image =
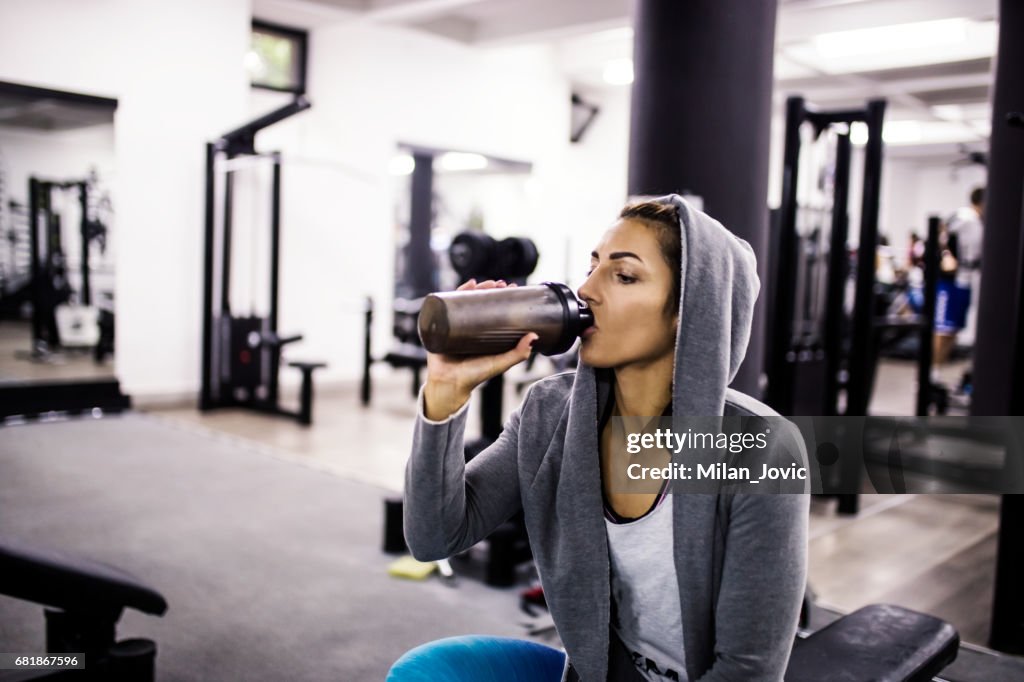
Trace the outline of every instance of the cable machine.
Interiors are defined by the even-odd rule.
[[[889,315],[876,294],[876,263],[883,124],[886,101],[871,100],[864,109],[817,111],[807,106],[801,96],[788,98],[782,199],[772,237],[773,257],[772,330],[767,353],[768,388],[765,401],[785,416],[867,416],[877,365],[879,348],[885,335],[892,333],[919,334],[917,415],[926,415],[935,398],[930,378],[931,340],[935,306],[935,288],[938,275],[938,220],[930,221],[925,260],[923,313],[909,318]],[[862,202],[856,261],[847,254],[852,124],[863,123],[867,126]],[[854,459],[844,460],[842,489],[854,491],[859,475]],[[839,494],[839,512],[857,513],[857,494]],[[847,284],[853,272],[852,307],[847,307]],[[806,142],[814,150],[800,149]]]
[[[868,400],[865,373],[851,370],[866,366],[871,323],[882,149],[881,132],[886,102],[881,100],[870,101],[865,109],[819,112],[808,107],[801,96],[788,98],[782,200],[780,207],[774,289],[773,330],[769,348],[767,403],[785,415],[839,415],[841,389],[846,391],[844,414],[865,414]],[[856,266],[856,281],[849,349],[844,349],[844,293],[850,265],[847,260],[848,210],[851,146],[849,127],[853,122],[865,122],[868,128],[859,244]],[[823,187],[824,200],[818,205],[798,205],[801,151],[801,129],[805,123],[811,125],[815,142],[828,132],[834,139],[834,170],[829,187]]]
[[[787,99],[782,199],[772,240],[775,257],[771,316],[773,321],[767,352],[768,385],[764,401],[784,415],[832,416],[866,414],[874,372],[867,370],[872,333],[873,296],[885,100],[871,100],[863,110],[815,111],[800,96]],[[868,131],[864,169],[860,232],[856,263],[851,265],[847,252],[851,146],[850,129],[854,122],[866,123]],[[801,172],[801,148],[809,125],[810,143],[820,155]],[[845,313],[846,284],[851,266],[855,268],[855,289],[852,316]],[[855,513],[858,505],[857,495],[841,495],[840,512]],[[808,180],[813,191],[807,191]]]
[[[254,140],[259,131],[309,108],[311,103],[301,94],[290,103],[232,131],[207,144],[206,157],[205,236],[202,378],[199,408],[204,411],[225,407],[236,407],[295,418],[303,425],[312,424],[313,372],[327,365],[317,362],[288,362],[302,374],[299,410],[295,411],[280,406],[278,375],[283,347],[302,339],[302,335],[281,336],[278,332],[281,181],[281,152],[256,152]],[[270,162],[272,175],[270,196],[269,297],[265,315],[256,315],[254,309],[244,316],[232,308],[231,287],[235,174],[247,165]]]

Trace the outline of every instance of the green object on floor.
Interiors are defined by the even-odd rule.
[[[436,562],[421,562],[415,559],[411,555],[406,555],[391,563],[388,568],[388,574],[395,577],[418,580],[422,580],[426,578],[436,570],[437,566]]]

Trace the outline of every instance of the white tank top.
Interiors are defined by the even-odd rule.
[[[612,625],[633,659],[634,664],[644,678],[653,682],[686,681],[686,677],[680,598],[674,559],[672,495],[667,493],[654,510],[639,519],[625,523],[616,523],[606,518],[611,568],[611,587],[613,603]]]

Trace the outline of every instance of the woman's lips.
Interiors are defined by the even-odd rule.
[[[584,330],[582,334],[582,338],[586,339],[593,335],[597,330],[597,326],[590,326]]]

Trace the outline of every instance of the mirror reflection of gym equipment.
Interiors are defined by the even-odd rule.
[[[104,292],[105,307],[95,306],[91,287],[90,254],[95,243],[101,254],[105,252],[108,228],[99,215],[101,210],[110,211],[110,197],[104,196],[100,204],[89,191],[96,182],[83,180],[57,182],[40,180],[34,177],[29,180],[30,205],[28,210],[31,251],[32,346],[29,356],[33,361],[50,362],[61,352],[89,351],[97,363],[102,363],[114,350],[114,320],[112,306],[113,292]],[[75,291],[70,282],[69,261],[63,235],[63,225],[67,220],[67,201],[78,201],[78,240],[80,247],[76,270],[79,283]]]
[[[502,277],[523,284],[536,266],[538,257],[536,246],[531,240],[510,236],[500,240],[488,234],[487,219],[498,220],[507,225],[511,218],[495,211],[486,217],[474,202],[482,195],[498,198],[506,206],[522,200],[532,169],[531,163],[470,152],[438,149],[418,145],[400,144],[392,161],[393,173],[399,177],[395,222],[394,299],[392,305],[392,338],[386,354],[375,358],[371,331],[377,305],[371,299],[365,302],[363,369],[360,392],[362,405],[369,405],[372,398],[371,366],[378,362],[411,371],[413,396],[417,394],[426,357],[418,335],[416,323],[423,297],[432,292],[453,289],[470,278]],[[485,430],[495,437],[501,428],[500,376],[490,392],[498,394],[497,411],[488,408]]]
[[[129,405],[114,375],[115,332],[115,261],[118,240],[113,192],[115,180],[112,118],[118,102],[113,99],[0,82],[0,234],[0,386],[0,414],[33,416],[46,411],[119,410]]]

